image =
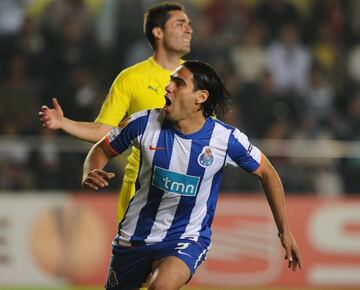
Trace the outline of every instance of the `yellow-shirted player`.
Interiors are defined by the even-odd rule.
[[[122,71],[116,78],[111,87],[97,119],[93,122],[80,122],[66,118],[57,100],[53,99],[53,109],[43,106],[39,114],[43,126],[50,129],[61,129],[69,134],[81,139],[94,142],[98,141],[113,128],[117,126],[125,118],[134,112],[157,107],[163,107],[165,101],[164,97],[166,84],[170,81],[170,74],[182,63],[181,58],[190,51],[192,32],[190,21],[181,4],[172,2],[158,4],[152,7],[145,13],[144,22],[144,32],[154,51],[153,56]],[[138,166],[139,154],[133,149],[128,159],[120,195],[118,211],[118,219],[121,220],[127,207],[129,201],[135,191],[135,184]]]

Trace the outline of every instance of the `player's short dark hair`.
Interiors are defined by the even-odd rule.
[[[203,112],[205,117],[216,116],[220,117],[226,113],[228,106],[230,98],[229,92],[225,86],[223,81],[219,75],[216,71],[210,64],[203,62],[195,60],[186,60],[182,65],[191,71],[193,75],[194,90],[206,90],[209,94],[208,99],[204,102],[203,107]]]
[[[184,11],[184,6],[178,3],[170,2],[164,2],[153,6],[145,13],[144,18],[144,22],[143,26],[145,35],[150,43],[153,49],[155,49],[155,38],[152,32],[154,27],[160,27],[164,30],[165,24],[170,17],[169,12],[174,11]]]

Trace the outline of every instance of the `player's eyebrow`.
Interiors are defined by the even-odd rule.
[[[176,19],[175,22],[182,23],[186,23],[191,26],[191,21],[187,19],[183,18],[178,18],[180,19]]]
[[[171,75],[170,77],[171,81],[175,82],[177,85],[186,85],[186,84],[185,80],[177,76]]]
[[[185,22],[183,23],[189,22],[187,20],[183,18],[178,18],[180,19],[176,19],[175,22]]]

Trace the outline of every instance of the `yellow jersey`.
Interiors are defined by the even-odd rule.
[[[163,108],[165,101],[164,97],[165,93],[165,86],[169,83],[171,71],[166,70],[156,63],[152,56],[144,61],[138,63],[122,71],[115,79],[103,104],[100,112],[95,122],[104,124],[116,127],[123,119],[132,114],[139,111],[156,108]],[[137,177],[139,165],[139,151],[133,147],[131,153],[128,158],[128,162],[125,168],[124,182],[135,183]]]

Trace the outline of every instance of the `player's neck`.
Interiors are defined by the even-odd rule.
[[[180,64],[180,60],[182,56],[178,53],[170,53],[163,50],[156,50],[153,56],[155,61],[163,68],[170,71],[174,71],[181,63]]]
[[[181,132],[183,134],[187,135],[192,134],[200,130],[204,125],[206,121],[206,119],[202,114],[197,114],[192,116],[191,118],[187,118],[179,121],[174,122],[173,125],[177,131]]]

